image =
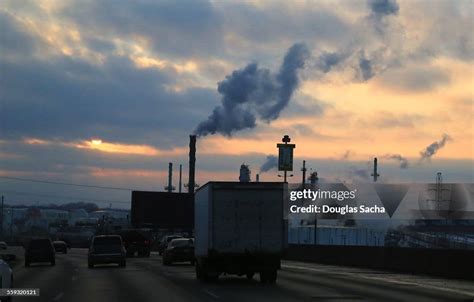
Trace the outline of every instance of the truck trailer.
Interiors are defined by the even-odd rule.
[[[221,274],[234,274],[252,279],[255,273],[259,273],[261,283],[275,283],[277,278],[277,270],[281,268],[280,260],[287,244],[287,233],[286,224],[283,216],[284,198],[286,184],[279,182],[244,183],[240,182],[209,182],[198,190],[195,194],[195,261],[196,277],[205,281],[216,281]]]
[[[132,191],[131,214],[131,223],[134,228],[146,228],[167,230],[170,232],[183,232],[192,233],[194,226],[194,194],[184,193],[154,192],[148,191]]]

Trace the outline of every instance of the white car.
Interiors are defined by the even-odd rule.
[[[9,265],[4,261],[0,259],[0,276],[1,288],[12,288],[13,286],[13,274],[11,269]],[[0,297],[1,302],[2,301],[11,301],[11,297]]]

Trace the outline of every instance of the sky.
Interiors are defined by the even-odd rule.
[[[308,169],[318,172],[322,181],[369,181],[372,157],[379,157],[380,182],[433,182],[437,171],[442,171],[446,182],[474,182],[474,82],[473,1],[411,1],[389,0],[347,1],[82,1],[33,1],[3,0],[0,9],[0,188],[8,204],[97,200],[102,205],[129,207],[130,192],[126,190],[107,190],[23,181],[13,178],[148,190],[163,190],[167,182],[168,161],[174,163],[174,183],[177,187],[178,164],[183,164],[183,182],[187,182],[189,134],[198,133],[196,172],[197,182],[202,185],[211,180],[238,180],[240,164],[247,163],[252,171],[252,179],[260,172],[260,180],[281,181],[273,164],[282,135],[288,134],[296,145],[294,175],[289,181],[301,181],[301,162],[306,159]],[[266,171],[259,172],[268,159]]]

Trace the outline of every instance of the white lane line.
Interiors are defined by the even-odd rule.
[[[391,279],[387,279],[379,277],[365,276],[357,274],[357,278],[362,278],[372,280],[382,281],[395,284],[408,285],[412,285],[422,287],[427,289],[431,289],[460,294],[464,294],[469,296],[473,295],[473,292],[462,290],[464,289],[454,289],[438,286],[407,281],[400,281]],[[341,275],[350,276],[354,276],[354,273],[348,272],[328,272],[327,270],[308,267],[304,267],[289,265],[282,265],[282,268],[286,268],[303,270],[310,271],[327,273]]]
[[[58,301],[63,297],[64,293],[62,292],[57,295],[56,296],[53,300],[54,301]]]
[[[204,288],[203,292],[204,292],[210,296],[216,299],[217,299],[219,298],[220,297],[210,291],[209,290],[205,290]]]

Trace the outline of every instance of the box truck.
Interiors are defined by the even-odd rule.
[[[270,182],[247,183],[235,182],[209,182],[198,190],[195,194],[195,239],[196,277],[206,281],[217,280],[220,274],[234,274],[252,279],[255,273],[259,273],[261,283],[275,283],[280,265],[281,256],[287,244],[286,225],[283,215],[284,199],[286,185],[284,183]]]

